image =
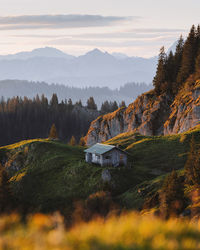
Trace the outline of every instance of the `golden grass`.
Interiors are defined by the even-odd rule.
[[[24,145],[29,144],[33,142],[45,142],[50,140],[48,139],[31,139],[29,140],[25,140],[18,142],[14,144],[9,145],[0,147],[0,149],[13,149],[24,146]]]
[[[135,213],[123,214],[119,217],[111,217],[105,221],[102,219],[96,219],[86,224],[79,224],[75,226],[69,231],[65,230],[62,217],[58,214],[47,216],[41,214],[37,214],[29,217],[27,224],[21,224],[18,215],[5,216],[0,218],[0,249],[49,249],[86,250],[121,249],[119,250],[130,249],[167,250],[177,250],[200,249],[200,224],[198,221],[194,222],[178,219],[172,219],[167,221],[163,221],[150,215],[140,215]]]

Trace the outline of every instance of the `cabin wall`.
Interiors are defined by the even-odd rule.
[[[100,160],[101,156],[97,154],[93,153],[92,156],[92,161],[93,163],[100,164]]]
[[[102,155],[101,161],[101,165],[103,166],[108,165],[116,166],[123,165],[127,165],[127,155],[121,151],[116,149],[115,149],[111,151]]]
[[[86,162],[91,163],[91,162],[96,164],[100,164],[102,166],[112,166],[116,167],[120,165],[127,165],[127,155],[121,151],[116,149],[114,149],[102,155],[97,154],[93,153],[86,153],[85,157],[86,161]]]
[[[86,152],[85,157],[86,162],[91,163],[92,161],[92,154],[91,153],[87,153]]]

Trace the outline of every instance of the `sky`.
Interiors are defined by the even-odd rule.
[[[101,49],[102,51],[124,53],[130,56],[134,56],[149,57],[157,55],[161,46],[165,46],[167,50],[179,37],[182,33],[185,37],[193,23],[196,25],[200,22],[199,12],[200,8],[200,0],[167,0],[169,1],[160,0],[77,0],[0,0],[0,54],[11,54],[22,51],[29,51],[33,49],[47,46],[56,48],[73,55],[81,55],[92,49],[97,48]]]

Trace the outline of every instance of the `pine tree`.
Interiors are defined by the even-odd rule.
[[[166,62],[166,56],[164,47],[163,46],[160,50],[160,52],[158,62],[156,74],[155,78],[154,76],[153,85],[154,85],[156,94],[159,95],[162,91],[162,85],[165,83],[166,79],[166,70],[165,66]]]
[[[173,93],[176,94],[178,90],[179,86],[176,80],[181,67],[182,58],[183,52],[184,40],[182,36],[183,35],[181,35],[176,46],[176,50],[174,56],[174,79],[172,89]]]
[[[200,25],[198,25],[196,33],[197,45],[197,56],[195,62],[195,72],[196,78],[199,78],[200,76]]]
[[[112,105],[111,110],[114,111],[118,109],[118,105],[116,101],[115,100],[112,104],[111,102],[111,107]]]
[[[50,101],[50,105],[53,107],[57,107],[58,105],[58,98],[56,94],[54,93],[52,96],[51,100]]]
[[[182,210],[184,206],[184,197],[183,184],[181,181],[180,177],[178,177],[177,172],[173,170],[172,173],[167,176],[165,180],[162,188],[160,192],[160,207],[161,215],[165,218],[167,218],[171,216],[178,215]]]
[[[79,143],[80,146],[85,146],[86,145],[85,138],[83,137],[81,137]]]
[[[194,71],[195,67],[195,62],[197,50],[197,45],[196,32],[195,26],[193,25],[183,47],[183,52],[181,66],[180,70],[177,76],[177,81],[180,86]]]
[[[87,101],[87,107],[88,109],[97,110],[97,106],[95,102],[93,97],[90,97]]]
[[[190,152],[189,152],[187,160],[184,168],[185,170],[185,180],[186,184],[191,185],[200,185],[200,161],[199,154],[196,143],[193,135],[191,140],[190,147]]]
[[[166,80],[165,78],[166,83],[167,84],[163,85],[162,90],[164,92],[168,92],[172,93],[173,92],[172,89],[173,84],[175,80],[175,65],[174,56],[171,50],[170,52],[166,59],[165,67],[166,75]]]
[[[74,136],[72,136],[69,143],[71,146],[75,146],[76,144],[76,140]]]
[[[106,99],[106,101],[102,103],[101,109],[101,113],[104,114],[108,113],[109,111],[110,113],[110,106],[108,101]]]
[[[51,139],[58,139],[58,136],[55,124],[54,123],[51,127],[49,135],[50,140]]]
[[[79,101],[74,104],[78,106],[80,107],[83,107],[82,102],[80,99]]]

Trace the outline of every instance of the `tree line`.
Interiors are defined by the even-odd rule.
[[[38,94],[41,96],[43,94],[50,100],[54,92],[57,94],[59,100],[63,100],[71,98],[74,103],[80,99],[85,107],[89,97],[93,97],[99,109],[101,108],[101,103],[107,100],[110,101],[119,100],[120,103],[123,100],[127,102],[132,102],[139,95],[150,90],[153,86],[151,84],[139,83],[133,83],[135,82],[125,84],[119,88],[111,89],[108,87],[86,87],[80,88],[76,87],[72,87],[59,84],[48,84],[44,82],[37,82],[21,80],[0,80],[0,93],[3,93],[4,99],[11,98],[14,96],[19,96],[23,97],[26,96],[32,99]]]
[[[199,203],[200,199],[200,150],[199,145],[193,134],[191,139],[190,146],[190,150],[188,154],[183,173],[173,170],[165,179],[162,187],[159,194],[160,211],[162,218],[168,218],[171,216],[177,216],[181,214],[185,210],[185,215],[190,215],[192,212],[194,217],[195,213],[200,213],[197,205],[197,211],[194,210],[196,209],[186,210],[187,206],[194,207]]]
[[[200,77],[200,27],[199,25],[196,27],[193,25],[188,36],[185,42],[182,36],[181,36],[177,43],[175,53],[171,52],[167,55],[163,46],[160,50],[156,74],[153,81],[153,86],[154,84],[156,94],[159,95],[167,92],[173,95],[175,95],[189,77],[193,74],[196,78]]]
[[[59,139],[63,141],[68,142],[73,135],[77,142],[86,134],[92,121],[102,114],[113,111],[119,107],[115,102],[104,102],[100,111],[97,110],[97,106],[93,97],[88,98],[85,108],[82,104],[81,100],[73,104],[71,99],[66,100],[59,102],[56,94],[53,94],[49,102],[43,94],[40,98],[38,94],[34,99],[16,97],[10,98],[6,100],[2,97],[0,101],[0,145],[5,145],[20,141],[20,140],[36,138],[47,138],[52,124],[55,124]]]

